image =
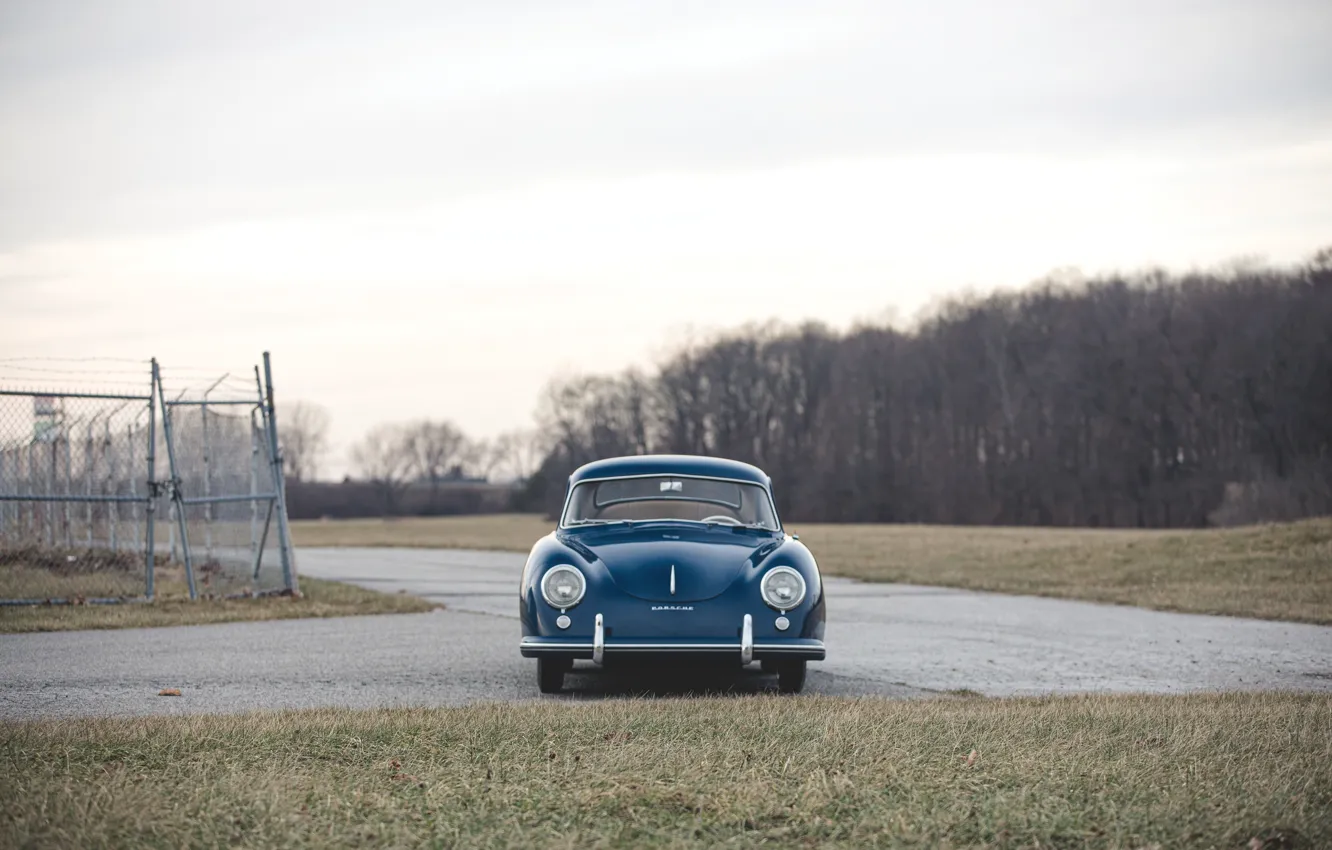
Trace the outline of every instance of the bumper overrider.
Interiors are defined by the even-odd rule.
[[[552,656],[590,660],[601,665],[606,656],[657,655],[699,655],[722,656],[734,653],[742,663],[759,660],[793,659],[822,660],[826,657],[823,640],[808,638],[768,638],[755,643],[752,632],[752,615],[744,615],[738,641],[696,638],[648,638],[606,639],[603,615],[598,613],[595,618],[595,629],[591,641],[570,636],[526,636],[521,639],[520,650],[523,657]]]

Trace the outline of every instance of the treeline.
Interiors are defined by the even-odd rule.
[[[1281,519],[1332,512],[1332,249],[1300,268],[1102,277],[1073,286],[1046,281],[1021,292],[951,300],[912,330],[866,325],[841,334],[820,325],[750,327],[681,349],[652,372],[580,377],[552,384],[539,406],[538,421],[552,448],[529,486],[530,504],[557,511],[568,472],[584,461],[622,454],[665,452],[726,456],[755,463],[772,474],[784,518],[812,521],[1175,527]]]
[[[451,421],[428,419],[377,424],[350,448],[351,473],[340,482],[318,480],[318,472],[328,451],[329,414],[321,405],[299,400],[286,409],[278,430],[286,481],[289,513],[292,518],[341,518],[371,516],[425,516],[505,512],[524,506],[523,491],[512,484],[492,484],[490,480],[524,481],[541,458],[541,449],[535,431],[510,431],[488,440],[471,438]]]
[[[377,516],[435,516],[500,513],[516,510],[520,505],[521,490],[514,484],[496,484],[465,480],[445,480],[432,485],[429,481],[405,483],[395,492],[392,506],[386,504],[383,482],[348,480],[339,482],[288,480],[286,490],[289,516],[293,519],[335,519]]]

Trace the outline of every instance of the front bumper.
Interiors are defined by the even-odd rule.
[[[808,638],[771,638],[758,642],[753,642],[750,616],[746,615],[739,640],[687,638],[605,639],[602,614],[596,616],[596,630],[591,640],[560,636],[526,636],[521,639],[520,650],[522,657],[551,656],[578,659],[590,659],[600,665],[607,655],[704,656],[722,656],[733,653],[743,664],[753,660],[795,659],[822,660],[826,657],[823,640]]]

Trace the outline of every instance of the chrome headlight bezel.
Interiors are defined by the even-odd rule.
[[[548,569],[542,576],[539,583],[542,596],[546,603],[553,608],[563,611],[573,608],[582,601],[586,594],[587,586],[586,578],[578,568],[569,564],[557,564]],[[565,602],[552,599],[548,591],[548,586],[554,576],[567,572],[575,576],[578,583],[579,589],[577,596],[570,601]]]
[[[770,607],[784,613],[798,607],[805,599],[808,591],[807,584],[802,574],[794,568],[785,566],[778,566],[770,569],[765,573],[760,581],[760,595],[765,603]],[[794,576],[799,584],[799,593],[793,600],[775,600],[768,595],[768,582],[774,575],[785,574]]]

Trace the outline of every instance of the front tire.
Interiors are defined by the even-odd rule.
[[[797,660],[784,660],[777,663],[778,687],[780,693],[791,694],[800,693],[803,689],[806,678],[807,661],[803,659]]]
[[[560,693],[563,688],[564,675],[571,665],[566,659],[539,657],[537,661],[538,681],[540,692],[548,694]]]

